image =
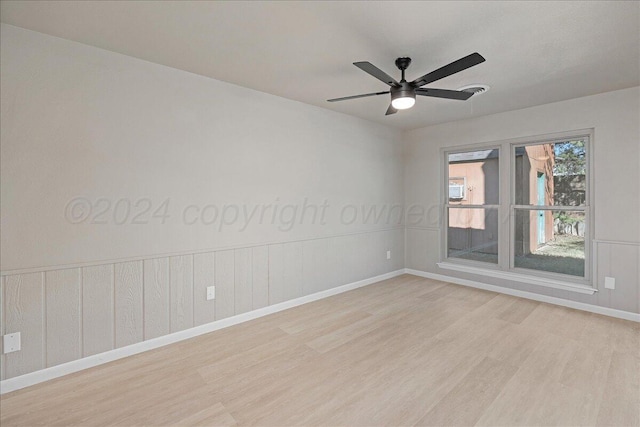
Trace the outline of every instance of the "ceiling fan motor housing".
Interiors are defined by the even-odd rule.
[[[391,99],[392,101],[398,98],[413,98],[415,101],[416,95],[415,89],[409,82],[404,81],[400,82],[398,87],[390,87]]]
[[[392,105],[398,105],[393,101],[400,98],[411,98],[415,101],[416,96],[415,89],[411,84],[405,80],[405,71],[409,66],[411,62],[411,58],[407,57],[401,57],[396,59],[395,63],[397,67],[401,70],[402,74],[402,78],[397,86],[392,85],[390,89]],[[413,102],[410,102],[409,106],[403,108],[408,108],[413,105]]]

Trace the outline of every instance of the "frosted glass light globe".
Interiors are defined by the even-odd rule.
[[[408,109],[414,106],[415,102],[415,98],[411,97],[401,97],[399,98],[393,99],[391,103],[394,108],[398,110],[401,110]]]

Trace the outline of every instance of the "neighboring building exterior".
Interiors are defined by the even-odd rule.
[[[474,152],[449,154],[449,204],[454,205],[498,205],[499,173],[498,150],[484,150]],[[519,147],[516,150],[515,170],[516,176],[516,205],[554,205],[554,143]],[[451,208],[449,217],[448,245],[450,250],[469,250],[489,254],[497,254],[498,226],[498,211],[493,209],[459,209]],[[516,218],[515,229],[516,242],[515,255],[521,255],[530,253],[554,238],[554,225],[553,212],[548,210],[532,210],[529,215],[520,215]]]
[[[498,150],[484,150],[480,151],[453,154],[449,154],[449,204],[454,205],[498,205],[499,183],[499,167]],[[491,209],[459,209],[451,208],[449,212],[448,246],[450,250],[458,250],[463,251],[473,248],[474,252],[479,252],[487,254],[498,254],[498,211]]]

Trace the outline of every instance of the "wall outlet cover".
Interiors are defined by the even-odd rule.
[[[605,277],[604,286],[607,289],[611,289],[611,290],[615,289],[615,278],[611,277]]]
[[[15,352],[21,350],[21,336],[19,331],[15,333],[7,334],[3,336],[3,350],[4,354]]]
[[[211,286],[207,287],[207,292],[206,299],[209,300],[214,300],[215,298],[215,286]]]
[[[391,259],[391,251],[389,250],[386,255],[387,260]]]

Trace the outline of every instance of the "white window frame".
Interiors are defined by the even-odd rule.
[[[593,242],[593,190],[594,174],[593,165],[594,135],[593,128],[573,131],[520,138],[494,142],[442,148],[441,155],[443,170],[443,184],[440,191],[446,191],[442,207],[441,246],[440,268],[461,272],[477,274],[531,284],[589,294],[597,292],[593,284],[592,246]],[[584,206],[540,206],[515,204],[515,157],[516,147],[566,141],[584,138],[586,149],[586,166],[587,170],[585,202]],[[585,212],[585,274],[582,278],[570,275],[514,267],[514,259],[515,214],[517,210],[567,210]],[[498,205],[462,205],[450,202],[448,190],[449,180],[448,172],[449,168],[448,154],[492,149],[499,149],[499,192]],[[449,208],[498,209],[498,264],[448,257],[448,234]]]

